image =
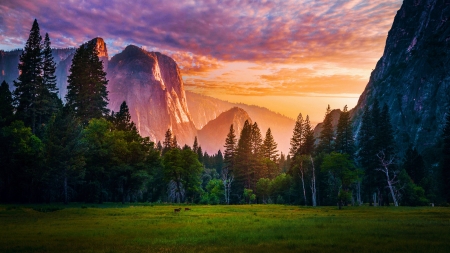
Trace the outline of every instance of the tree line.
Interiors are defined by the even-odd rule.
[[[393,138],[395,130],[390,123],[389,108],[376,102],[364,108],[361,126],[355,130],[347,107],[343,108],[336,127],[332,125],[333,120],[330,105],[326,110],[320,135],[316,138],[308,116],[298,115],[294,126],[288,154],[279,153],[270,128],[263,133],[257,124],[246,121],[240,133],[236,133],[232,124],[224,142],[224,151],[211,155],[203,151],[196,138],[191,146],[180,146],[169,128],[163,142],[154,143],[147,137],[142,137],[132,121],[126,101],[122,103],[118,112],[109,112],[108,107],[107,79],[94,44],[88,42],[76,49],[68,78],[68,92],[63,103],[57,94],[54,60],[51,53],[51,42],[47,33],[43,40],[36,19],[32,27],[18,66],[20,72],[13,94],[5,81],[0,86],[0,202],[7,202],[114,202],[184,202],[210,204],[270,203],[304,205],[361,205],[366,202],[372,205],[423,205],[450,202],[450,112],[446,118],[446,123],[442,133],[441,160],[437,168],[430,168],[417,150],[411,146],[401,158]]]

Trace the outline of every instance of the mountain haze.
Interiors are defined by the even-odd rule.
[[[202,129],[198,131],[198,140],[199,144],[204,152],[211,154],[217,153],[219,149],[223,151],[226,137],[229,132],[231,124],[233,124],[233,128],[238,139],[243,127],[246,120],[248,120],[250,124],[252,121],[247,112],[241,108],[235,107],[231,109],[222,113],[216,118],[208,122]]]
[[[218,99],[188,91],[186,91],[187,102],[195,125],[199,128],[201,128],[222,113],[234,107],[238,107],[247,112],[252,121],[257,123],[264,138],[267,128],[271,128],[272,134],[278,145],[278,150],[286,154],[289,152],[290,142],[295,124],[294,120],[278,113],[271,111],[266,108],[253,105],[249,105],[238,103],[232,103]],[[239,139],[240,131],[235,133]],[[223,147],[226,135],[223,138]]]

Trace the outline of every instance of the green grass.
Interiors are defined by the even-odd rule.
[[[332,207],[321,207],[317,208],[276,205],[204,206],[190,206],[192,211],[185,211],[183,205],[129,205],[111,204],[99,205],[73,204],[68,206],[58,205],[48,206],[6,205],[0,206],[0,252],[238,252],[450,252],[450,209],[439,207],[410,208],[406,207],[346,207],[342,210]],[[174,213],[173,208],[183,207],[181,213]]]

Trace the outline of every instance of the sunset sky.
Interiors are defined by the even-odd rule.
[[[63,1],[41,0],[0,0],[0,49],[7,50],[23,48],[33,21],[37,19],[43,35],[47,31],[54,47],[77,47],[82,43],[95,37],[102,37],[106,41],[110,57],[124,49],[126,45],[133,44],[151,51],[160,51],[173,57],[181,67],[186,89],[206,95],[234,102],[260,105],[294,118],[300,113],[309,114],[314,124],[322,120],[328,103],[333,108],[341,108],[347,103],[350,109],[355,106],[377,61],[382,55],[387,35],[397,10],[401,7],[402,0],[290,0],[268,1],[137,1],[100,0],[86,1],[81,0]]]

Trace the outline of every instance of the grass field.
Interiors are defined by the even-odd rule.
[[[90,206],[73,204],[68,206],[18,206],[6,205],[0,206],[0,252],[238,252],[450,252],[450,208],[428,207],[418,208],[398,207],[348,207],[338,211],[336,207],[306,207],[275,205],[203,206],[179,206],[123,205],[110,204]],[[173,212],[176,207],[191,207],[191,211]]]

